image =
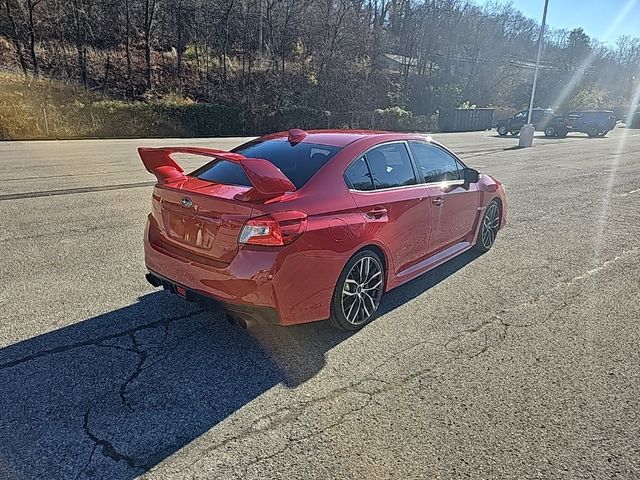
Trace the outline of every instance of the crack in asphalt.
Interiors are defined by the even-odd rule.
[[[549,304],[553,305],[553,300],[546,297],[552,297],[557,293],[608,268],[615,263],[626,257],[638,253],[639,247],[634,247],[609,260],[605,261],[602,265],[589,270],[568,280],[557,283],[545,292],[539,294],[532,299],[520,303],[510,308],[503,308],[500,313],[494,314],[490,320],[481,323],[464,331],[448,340],[445,345],[446,349],[453,353],[461,353],[469,358],[473,358],[485,352],[491,347],[505,339],[509,328],[526,328],[536,325],[543,325],[554,315],[570,305],[572,300],[578,297],[580,293],[575,293],[561,299],[560,305],[554,307],[541,322],[516,323],[507,321],[503,316],[519,309],[536,307],[542,300],[547,300]],[[484,337],[484,341],[479,349],[469,354],[464,353],[461,343],[476,334],[481,332]],[[496,336],[497,342],[490,342],[488,328],[498,326],[498,331]]]
[[[119,396],[120,396],[122,405],[127,407],[130,411],[134,411],[127,397],[127,390],[130,384],[137,379],[142,372],[145,363],[148,357],[148,352],[143,349],[141,351],[140,345],[135,336],[135,332],[128,334],[134,345],[134,349],[129,349],[137,354],[139,358],[136,368],[125,381],[121,385],[119,391]]]
[[[149,469],[150,465],[141,464],[137,463],[134,458],[130,457],[119,452],[114,447],[109,441],[100,438],[90,430],[89,425],[89,416],[92,408],[90,407],[85,413],[83,417],[83,430],[86,435],[96,446],[101,448],[103,455],[116,461],[125,461],[129,467],[135,470],[140,470],[144,471]],[[84,467],[86,470],[88,464]],[[94,452],[92,451],[91,457]]]
[[[199,309],[178,317],[159,320],[146,324],[140,325],[125,331],[66,345],[62,345],[58,347],[37,352],[0,365],[0,371],[7,369],[50,355],[67,352],[74,349],[91,346],[120,348],[124,350],[135,352],[135,350],[103,344],[104,342],[128,335],[143,330],[156,327],[165,324],[169,324],[173,322],[190,318],[206,312],[206,309]]]
[[[76,480],[80,478],[86,471],[91,463],[93,459],[93,456],[98,446],[98,445],[94,443],[91,453],[87,461],[84,465],[78,472],[75,477]]]
[[[293,438],[289,434],[289,441],[286,442],[284,447],[270,454],[258,457],[247,464],[244,468],[243,478],[246,478],[251,467],[263,461],[274,458],[288,451],[291,447],[291,443],[299,443],[315,435],[320,435],[342,423],[346,418],[363,410],[370,405],[374,398],[374,394],[368,392],[360,391],[354,388],[347,393],[355,392],[363,395],[367,397],[363,404],[340,415],[339,415],[335,421],[319,429],[311,431],[304,435]],[[342,396],[345,392],[342,392],[334,398]],[[291,422],[292,429],[293,431],[293,422]]]
[[[345,418],[364,409],[372,402],[376,395],[390,391],[411,381],[432,369],[432,365],[405,376],[398,382],[392,383],[376,378],[374,370],[358,381],[331,391],[326,395],[280,408],[256,419],[249,428],[236,435],[231,436],[203,450],[197,459],[180,470],[180,472],[186,471],[199,462],[210,453],[226,446],[231,443],[243,440],[256,434],[268,432],[285,425],[293,425],[310,408],[320,403],[333,401],[347,394],[358,393],[367,397],[365,403],[338,416],[337,420],[319,429],[309,432],[304,435],[289,439],[286,446],[278,451],[254,460],[244,469],[245,476],[250,466],[268,458],[272,458],[287,451],[292,442],[300,442],[314,435],[321,434],[342,423]],[[427,341],[419,341],[392,354],[371,370],[376,369],[392,361],[396,358],[411,350],[435,342]],[[371,381],[382,383],[386,385],[372,392],[361,389],[365,383]],[[255,425],[265,423],[262,428]]]
[[[119,391],[122,405],[133,411],[133,407],[127,398],[127,390],[130,384],[142,373],[144,365],[149,355],[147,350],[143,349],[136,337],[137,332],[162,326],[164,327],[164,333],[160,344],[164,344],[168,338],[169,332],[169,325],[174,322],[189,319],[207,311],[203,309],[199,309],[180,316],[168,318],[145,324],[120,332],[91,339],[37,352],[0,365],[0,372],[50,355],[65,353],[79,348],[88,347],[109,348],[136,354],[140,357],[136,368],[120,386]],[[83,416],[83,430],[85,434],[94,444],[88,459],[75,477],[80,478],[92,462],[96,449],[100,448],[103,455],[118,462],[125,461],[129,467],[139,473],[149,470],[152,465],[139,462],[133,457],[125,455],[117,450],[111,442],[101,438],[91,430],[88,422],[93,404],[87,410]],[[129,348],[104,342],[127,336],[132,340],[134,348]],[[185,338],[177,340],[176,345],[167,350],[166,354],[172,353]],[[151,345],[150,349],[158,348]],[[157,362],[153,362],[148,367],[152,366]],[[193,332],[185,337],[191,337]]]
[[[197,310],[187,314],[157,321],[146,324],[115,334],[104,336],[87,341],[59,347],[34,354],[0,366],[0,371],[30,361],[52,354],[63,353],[86,346],[93,346],[101,348],[111,348],[136,354],[140,357],[135,370],[120,386],[119,391],[122,405],[133,411],[133,407],[127,399],[127,390],[130,384],[142,373],[144,365],[148,357],[148,351],[143,349],[135,334],[143,330],[164,325],[164,334],[160,344],[164,344],[168,337],[168,328],[171,323],[193,317],[205,312],[207,310]],[[83,417],[83,432],[95,444],[86,463],[75,477],[79,478],[90,465],[97,448],[100,447],[103,455],[116,461],[125,461],[129,467],[141,473],[150,469],[152,465],[139,462],[133,457],[125,455],[117,450],[111,442],[100,438],[89,428],[89,417],[93,406],[89,406]],[[128,348],[111,344],[105,344],[104,342],[126,336],[130,337],[135,348]],[[167,350],[167,354],[171,353],[185,339],[180,339],[173,348]]]

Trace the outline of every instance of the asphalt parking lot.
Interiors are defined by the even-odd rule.
[[[583,479],[640,479],[640,131],[618,128],[603,139],[577,135],[562,139],[536,138],[534,149],[512,149],[518,140],[485,132],[434,135],[471,165],[504,181],[510,199],[508,224],[489,253],[479,256],[469,253],[385,295],[379,319],[351,336],[319,323],[289,328],[269,327],[244,330],[226,323],[222,314],[206,312],[167,293],[153,290],[144,280],[142,236],[154,178],[145,171],[134,150],[141,145],[187,144],[231,148],[243,139],[179,140],[104,140],[0,143],[0,248],[0,478],[274,478]]]

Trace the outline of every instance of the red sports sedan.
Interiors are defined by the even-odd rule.
[[[157,177],[145,235],[145,255],[148,282],[206,306],[225,310],[239,323],[270,322],[289,325],[328,319],[336,326],[348,330],[360,329],[374,318],[384,293],[472,248],[483,252],[492,247],[500,228],[505,224],[507,204],[502,183],[465,165],[456,155],[435,141],[420,135],[361,131],[292,131],[259,137],[228,152],[205,148],[139,148],[145,168]],[[177,153],[203,155],[213,160],[187,175],[171,156]]]

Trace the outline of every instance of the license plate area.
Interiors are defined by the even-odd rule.
[[[187,216],[172,212],[164,212],[163,219],[168,237],[172,240],[179,243],[200,249],[207,250],[211,250],[219,225],[214,221],[196,216]]]

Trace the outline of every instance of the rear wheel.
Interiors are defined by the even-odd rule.
[[[589,127],[587,131],[587,135],[592,138],[594,138],[598,136],[600,132],[599,131],[596,127]]]
[[[501,136],[506,136],[508,132],[508,130],[506,126],[501,126],[497,127],[497,133]]]
[[[476,243],[474,247],[475,251],[485,252],[489,250],[495,241],[500,225],[500,207],[498,201],[494,199],[495,200],[490,201],[486,209],[483,217],[481,226]]]
[[[544,131],[545,136],[549,137],[553,137],[557,135],[555,128],[551,127],[547,127]]]
[[[345,330],[358,330],[372,321],[380,303],[384,289],[385,272],[381,258],[373,250],[365,250],[352,257],[344,268],[337,282],[332,301],[330,323],[336,327]]]

